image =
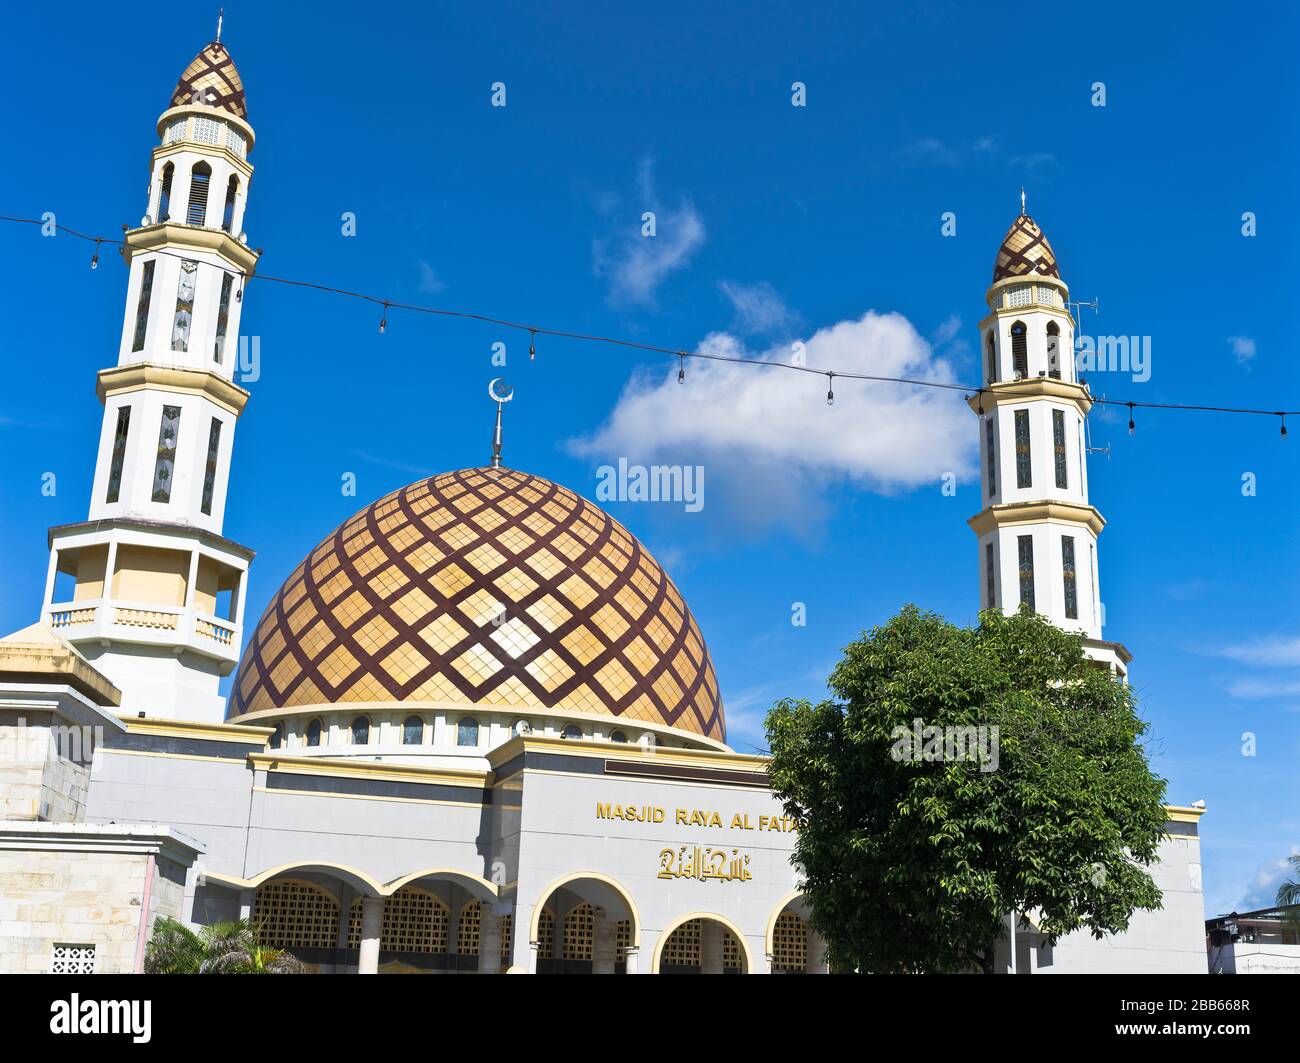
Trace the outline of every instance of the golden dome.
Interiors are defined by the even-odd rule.
[[[508,469],[477,468],[440,474],[391,493],[350,518],[312,550],[273,597],[248,643],[232,687],[229,716],[302,706],[360,702],[445,702],[531,712],[557,709],[664,725],[725,742],[724,714],[712,662],[695,620],[672,581],[639,541],[614,519],[578,495],[550,481]]]
[[[1059,279],[1060,275],[1053,249],[1039,226],[1027,215],[1022,213],[1008,231],[998,251],[993,272],[993,284],[1004,279],[1033,275],[1046,276]]]
[[[206,46],[189,64],[181,76],[172,97],[171,107],[198,103],[225,110],[242,119],[247,119],[247,106],[241,78],[225,45],[216,40]]]

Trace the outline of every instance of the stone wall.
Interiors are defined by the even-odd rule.
[[[92,728],[67,723],[51,713],[0,711],[0,820],[39,820],[53,822],[74,822],[83,817],[89,784],[89,772],[97,737]]]
[[[123,835],[87,837],[82,829],[26,838],[27,847],[9,831],[0,831],[0,973],[49,973],[52,969],[56,945],[95,946],[94,973],[131,973],[134,969],[142,925],[147,938],[160,914],[181,919],[188,863],[194,851],[172,854],[171,848],[156,852],[134,840],[123,842]],[[148,913],[141,919],[151,858],[154,866]]]

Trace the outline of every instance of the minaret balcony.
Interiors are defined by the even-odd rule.
[[[96,641],[172,647],[178,652],[185,650],[232,665],[237,663],[242,637],[241,625],[191,607],[162,605],[154,603],[98,598],[51,603],[45,607],[43,619],[53,630],[72,643]]]

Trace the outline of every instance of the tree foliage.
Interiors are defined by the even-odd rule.
[[[1027,913],[1050,941],[1082,927],[1097,937],[1125,930],[1135,910],[1160,908],[1162,894],[1144,868],[1154,862],[1166,825],[1165,782],[1151,773],[1141,741],[1148,727],[1136,714],[1134,692],[1085,658],[1080,640],[1026,611],[1009,617],[994,610],[981,615],[977,628],[961,628],[909,605],[898,616],[849,645],[829,681],[834,701],[780,701],[767,716],[773,788],[800,826],[793,860],[802,868],[815,927],[826,940],[836,968],[886,973],[989,970],[1008,913]],[[976,759],[911,757],[902,735],[924,726],[996,728],[996,771]]]
[[[305,969],[302,963],[289,953],[259,944],[257,928],[246,920],[223,922],[195,929],[167,917],[160,917],[155,923],[153,935],[146,946],[144,969],[146,974],[283,974],[302,973]]]

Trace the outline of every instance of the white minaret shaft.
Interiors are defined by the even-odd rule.
[[[980,416],[980,445],[984,509],[969,521],[978,538],[982,607],[1014,612],[1024,604],[1063,629],[1084,634],[1088,654],[1124,676],[1129,655],[1120,645],[1103,641],[1097,542],[1105,521],[1089,502],[1084,421],[1093,403],[1085,385],[1077,382],[1072,354],[1075,324],[1068,310],[1068,288],[1061,279],[1053,250],[1039,227],[1022,211],[1002,243],[986,298],[991,313],[979,323],[984,390],[969,403]]]
[[[244,284],[258,262],[242,235],[254,132],[248,123],[241,79],[220,40],[210,43],[187,67],[156,127],[161,143],[153,149],[148,203],[141,226],[126,233],[122,255],[129,269],[124,322],[115,366],[99,371],[97,389],[104,413],[87,523],[52,528],[50,566],[42,615],[123,690],[122,713],[217,721],[225,715],[217,684],[238,660],[247,569],[253,553],[221,536],[235,427],[249,394],[233,382]]]

